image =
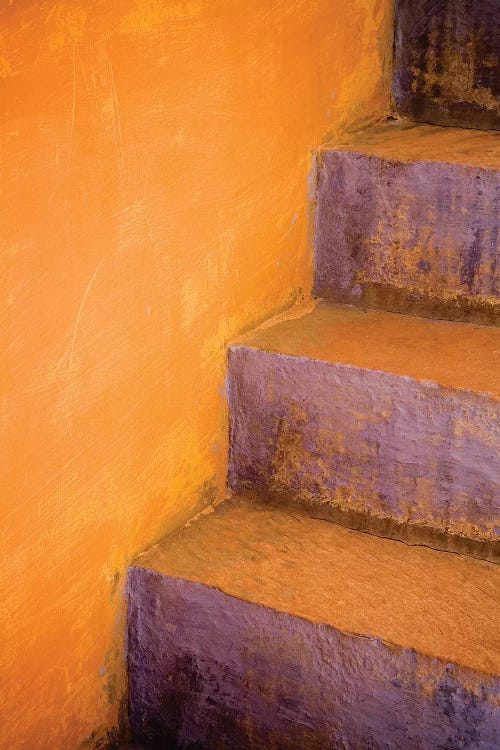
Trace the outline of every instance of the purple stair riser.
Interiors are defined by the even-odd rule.
[[[370,530],[370,518],[392,520],[408,533],[423,527],[443,534],[496,543],[500,524],[498,484],[498,403],[486,395],[447,388],[401,376],[237,346],[230,349],[229,372],[229,397],[231,424],[229,480],[233,490],[252,489],[259,493],[294,498],[306,504],[312,513],[326,518],[331,508],[356,513],[366,519],[366,530]]]
[[[428,162],[405,163],[347,151],[324,151],[319,169],[315,239],[315,293],[331,300],[372,306],[394,311],[491,324],[499,321],[499,272],[497,266],[500,210],[499,174],[495,170],[448,163]]]
[[[129,570],[128,656],[131,722],[135,735],[143,748],[270,750],[427,750],[465,748],[477,750],[497,750],[500,742],[500,682],[490,677],[407,650],[392,646],[378,639],[349,634],[231,597],[211,587],[167,577],[140,567]]]

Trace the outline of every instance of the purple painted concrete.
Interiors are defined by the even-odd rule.
[[[389,310],[486,323],[498,323],[500,281],[498,264],[500,205],[500,184],[496,170],[456,164],[435,162],[400,162],[358,152],[324,151],[319,172],[315,240],[315,293],[328,299],[356,304],[363,303]]]
[[[412,119],[444,125],[489,129],[500,129],[500,10],[498,0],[395,0],[395,69],[393,85],[393,97],[399,111]]]
[[[287,356],[235,345],[229,352],[229,396],[231,423],[229,483],[234,490],[253,489],[259,493],[302,501],[316,516],[329,517],[332,510],[341,512],[358,517],[353,527],[404,539],[421,540],[439,546],[450,535],[492,544],[492,555],[498,554],[500,499],[498,480],[498,456],[499,436],[498,402],[486,395],[448,388],[397,375],[299,357]],[[385,532],[384,521],[395,522],[396,528]]]
[[[396,648],[376,638],[356,636],[247,602],[197,583],[174,579],[137,566],[128,572],[128,652],[131,724],[136,738],[145,749],[240,750],[496,750],[500,745],[500,681],[405,649]]]

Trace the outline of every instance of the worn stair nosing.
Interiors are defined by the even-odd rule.
[[[372,573],[367,573],[367,561],[362,562],[364,573],[360,576],[370,575],[376,589],[380,585],[379,576],[388,577],[402,559],[408,560],[409,567],[423,565],[424,581],[438,561],[446,571],[463,570],[460,576],[467,580],[467,570],[479,580],[484,572],[498,578],[498,566],[464,555],[431,548],[409,545],[400,540],[372,537],[359,530],[347,529],[336,523],[312,517],[292,503],[280,506],[263,502],[257,495],[243,492],[220,505],[211,514],[201,517],[190,526],[176,531],[137,557],[130,569],[148,570],[162,577],[188,582],[219,591],[226,596],[284,613],[311,623],[331,627],[348,635],[378,639],[398,649],[414,649],[425,656],[455,663],[461,667],[499,678],[500,673],[473,660],[467,662],[450,652],[437,653],[432,646],[417,645],[412,639],[405,640],[376,627],[374,631],[356,624],[356,616],[347,615],[348,626],[337,620],[341,611],[336,603],[336,613],[331,615],[322,603],[317,611],[308,603],[278,595],[278,578],[287,557],[279,548],[304,544],[303,523],[309,527],[306,543],[321,535],[321,553],[316,565],[322,565],[326,540],[331,539],[333,545],[329,550],[333,568],[321,567],[323,576],[335,573],[336,540],[342,543],[338,550],[344,559],[342,566],[346,566],[349,555],[355,560],[358,548],[363,550],[368,557],[372,554],[379,554],[381,568],[374,567]],[[261,557],[263,548],[267,550],[269,561],[273,566],[273,543],[282,560],[272,574],[274,585],[262,592],[259,587],[259,577],[265,569],[265,557]],[[274,542],[267,547],[267,537],[256,545],[258,527],[268,523],[274,524]],[[248,591],[244,582],[235,582],[226,569],[231,559],[239,563],[234,575],[237,580],[240,573],[250,586]],[[237,552],[239,537],[247,543],[246,517],[250,519],[248,551]],[[207,572],[203,570],[201,562],[212,543],[217,562],[207,558]],[[295,563],[302,559],[301,548],[297,547],[290,557]],[[222,539],[219,535],[227,518],[232,525]],[[231,557],[230,537],[234,532],[235,558]],[[424,595],[437,602],[439,597],[434,590]],[[397,596],[405,596],[400,579],[397,585]],[[410,630],[414,628],[409,611],[405,617]],[[492,618],[499,603],[494,598],[491,604]],[[315,580],[315,601],[320,604],[318,584]],[[208,542],[201,541],[210,526]],[[297,594],[304,583],[302,578],[297,585]],[[345,596],[355,597],[355,587]],[[311,549],[311,558],[315,559],[316,553]],[[188,562],[193,555],[193,568]],[[438,576],[444,575],[438,566]],[[240,531],[234,531],[241,522]],[[221,554],[227,546],[229,551]],[[452,596],[451,588],[446,594]]]
[[[389,369],[382,369],[378,367],[366,367],[326,358],[311,356],[304,354],[284,352],[273,348],[267,350],[264,346],[254,345],[250,343],[236,343],[229,346],[229,351],[250,350],[267,354],[278,357],[280,359],[289,359],[296,360],[306,363],[306,362],[330,365],[341,370],[361,372],[368,372],[381,375],[394,377],[402,380],[413,381],[430,388],[437,388],[466,393],[480,397],[484,397],[496,401],[500,401],[500,399],[496,394],[486,390],[480,390],[458,386],[451,386],[441,383],[436,379],[430,379],[422,378],[412,375],[400,373],[396,373]]]
[[[229,343],[228,350],[248,349],[288,357],[388,375],[399,378],[407,378],[429,386],[472,393],[500,401],[500,332],[490,326],[485,326],[473,321],[435,320],[425,316],[409,315],[316,298],[306,303],[297,305],[273,317],[260,326],[238,337]],[[434,357],[440,353],[444,340],[453,341],[453,362],[441,359],[439,374],[428,374],[420,367],[398,364],[397,369],[394,359],[395,348],[386,347],[390,365],[372,364],[372,357],[354,360],[353,353],[342,350],[326,349],[325,339],[331,336],[333,348],[338,324],[350,325],[354,340],[357,334],[370,326],[383,331],[386,338],[407,336],[407,342],[398,343],[397,352],[408,350],[407,343],[433,336],[430,349],[419,350],[423,357],[422,365],[428,365],[424,357]],[[471,383],[468,378],[457,380],[456,376],[450,377],[450,372],[458,359],[465,356],[477,340],[476,331],[480,331],[483,338],[482,346],[471,353],[475,357],[484,357],[486,346],[490,347],[489,356],[496,358],[494,363],[487,368],[499,373],[490,387]],[[286,338],[292,328],[302,324],[309,325],[308,319],[315,325],[315,316],[324,316],[325,322],[312,330],[312,335],[294,342]],[[381,338],[376,346],[380,362],[380,352],[388,343]],[[459,348],[465,333],[468,337],[465,347]],[[273,331],[278,332],[273,339]]]

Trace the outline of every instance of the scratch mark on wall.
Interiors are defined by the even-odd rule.
[[[73,44],[72,58],[73,68],[73,88],[72,109],[70,129],[69,146],[68,152],[67,175],[69,179],[69,175],[71,166],[72,151],[74,130],[76,111],[76,46],[77,45]]]
[[[100,268],[104,261],[104,257],[99,263],[91,277],[84,294],[80,305],[78,311],[75,323],[69,357],[68,368],[71,370],[76,339],[77,334],[82,312],[91,289]]]
[[[121,163],[123,171],[125,171],[125,167],[123,146],[121,125],[120,108],[115,85],[113,68],[111,60],[109,64],[111,82],[113,102],[113,106],[116,122],[120,152]]]
[[[87,78],[86,73],[80,53],[79,49],[77,47],[76,51],[81,69],[84,81],[85,86],[87,91],[87,94],[90,95],[90,89]]]

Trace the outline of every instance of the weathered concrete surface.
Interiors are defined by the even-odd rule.
[[[332,524],[271,509],[244,505],[220,510],[172,536],[140,558],[129,572],[128,649],[131,724],[144,748],[299,750],[497,750],[500,742],[498,597],[500,569],[490,564],[352,532]]]
[[[347,143],[320,151],[315,238],[315,293],[328,299],[408,313],[491,324],[500,320],[500,270],[498,266],[500,210],[500,151],[495,135],[488,133],[460,134],[465,132],[428,126],[389,124],[361,134]]]
[[[393,82],[393,97],[398,110],[412,119],[444,125],[454,125],[473,128],[500,128],[500,12],[498,0],[395,0],[395,70]]]
[[[249,488],[269,496],[305,504],[311,513],[376,533],[498,559],[500,531],[498,361],[500,331],[495,328],[434,321],[323,303],[293,319],[284,318],[243,338],[229,350],[229,397],[231,421],[229,483],[236,490]]]

